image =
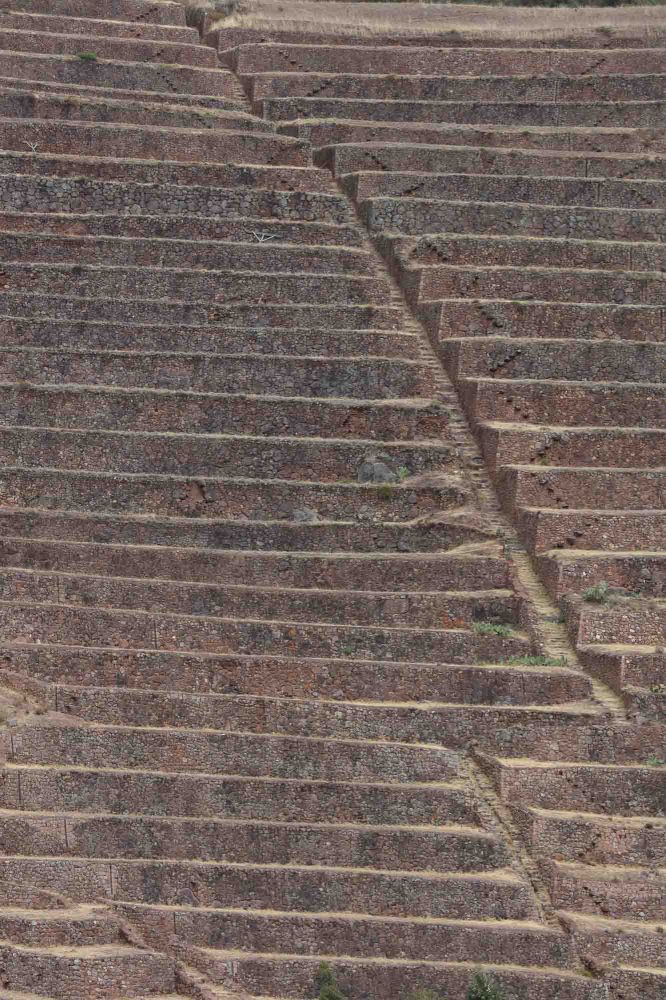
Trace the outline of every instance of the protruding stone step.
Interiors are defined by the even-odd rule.
[[[608,380],[601,383],[567,380],[567,370],[563,371],[563,380],[546,380],[553,372],[547,369],[555,367],[555,360],[544,353],[544,381],[536,377],[511,378],[512,362],[507,362],[507,378],[461,378],[458,384],[471,421],[497,420],[505,422],[516,420],[539,425],[564,424],[571,426],[659,427],[666,426],[666,386],[636,380],[632,382],[613,381],[614,372],[608,372]],[[626,373],[630,379],[631,369]]]
[[[660,811],[663,800],[665,772],[660,767],[597,764],[569,762],[530,762],[501,758],[487,763],[502,800],[517,805],[537,806],[542,809],[558,809],[564,802],[571,812],[579,811],[627,816],[646,816]]]
[[[582,508],[596,510],[656,510],[662,507],[666,498],[666,473],[658,468],[590,468],[533,466],[513,464],[504,466],[499,472],[501,488],[511,499],[512,503],[524,506],[543,507],[574,508],[578,503]]]

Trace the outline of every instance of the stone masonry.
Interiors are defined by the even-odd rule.
[[[0,720],[0,999],[5,1000],[314,1000],[319,962],[329,961],[347,1000],[409,1000],[421,988],[461,1000],[478,970],[494,979],[508,1000],[666,1000],[666,21],[527,37],[444,29],[432,7],[400,24],[401,5],[247,0],[234,15],[195,11],[168,0],[10,0],[0,13]],[[366,6],[386,24],[368,35]]]

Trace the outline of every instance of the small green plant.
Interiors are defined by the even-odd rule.
[[[502,637],[511,637],[513,633],[510,626],[502,623],[484,622],[474,622],[472,628],[475,633],[481,635],[492,635]]]
[[[608,599],[610,588],[607,581],[600,581],[599,583],[584,590],[581,596],[584,601],[590,603],[603,603]]]
[[[407,466],[402,465],[397,470],[397,474],[400,481],[404,480],[410,476],[410,471]]]
[[[650,691],[654,694],[662,696],[666,696],[666,684],[662,683],[655,683],[650,686]]]
[[[391,483],[385,483],[380,485],[378,489],[378,493],[381,499],[386,501],[392,498],[393,491],[393,487]]]
[[[76,54],[76,58],[84,62],[93,62],[97,61],[97,54],[93,52],[81,52]]]
[[[446,1000],[443,996],[430,989],[421,989],[412,995],[411,1000]]]
[[[505,662],[510,665],[523,666],[544,666],[565,667],[569,665],[567,659],[563,656],[557,658],[539,654],[540,655],[529,655],[517,657],[510,657]]]
[[[645,760],[646,765],[653,767],[660,767],[665,765],[666,763],[663,759],[656,755],[652,755]]]
[[[346,1000],[345,996],[340,990],[338,986],[332,969],[329,963],[322,961],[319,966],[316,978],[316,985],[319,991],[318,1000]]]
[[[348,645],[346,645],[340,648],[343,655],[349,656],[352,655],[354,651],[352,646]]]
[[[467,995],[467,1000],[507,1000],[506,996],[497,983],[483,973],[477,973],[469,988]]]

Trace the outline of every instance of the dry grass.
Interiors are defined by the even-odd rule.
[[[655,37],[666,34],[666,6],[655,6],[604,8],[574,7],[561,8],[488,6],[475,4],[340,2],[336,0],[230,0],[221,0],[213,5],[220,13],[219,21],[213,15],[211,27],[231,27],[290,32],[367,35],[370,42],[373,36],[405,35],[410,37],[455,32],[472,38],[486,36],[524,42],[590,35],[601,32],[623,35]]]

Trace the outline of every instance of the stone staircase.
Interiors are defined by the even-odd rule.
[[[600,53],[576,48],[475,48],[389,37],[383,47],[327,35],[299,45],[275,31],[202,24],[207,46],[170,0],[25,0],[11,0],[0,16],[0,620],[3,770],[0,785],[0,996],[9,1000],[114,998],[312,1000],[319,962],[330,961],[348,1000],[406,1000],[423,988],[462,1000],[476,970],[494,977],[512,1000],[636,1000],[665,990],[663,889],[666,848],[662,683],[663,395],[661,49],[604,46],[604,76],[589,68]],[[538,566],[547,594],[490,489],[454,385],[507,511]],[[602,599],[592,604],[580,595],[597,584]]]

